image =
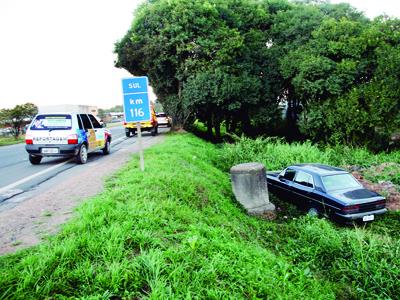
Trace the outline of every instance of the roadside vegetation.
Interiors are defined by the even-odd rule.
[[[25,138],[24,136],[20,136],[17,138],[13,136],[0,136],[0,146],[10,145],[14,144],[21,143],[25,142]]]
[[[370,167],[384,163],[392,163],[392,177],[389,176],[389,172],[387,172],[387,179],[397,179],[394,168],[400,163],[400,151],[394,151],[390,153],[381,152],[379,153],[372,153],[364,148],[358,148],[343,146],[328,146],[320,147],[308,141],[304,142],[287,143],[283,139],[277,138],[260,138],[254,139],[243,137],[235,137],[236,142],[231,144],[224,144],[222,154],[223,168],[227,169],[234,164],[251,161],[258,161],[264,163],[269,170],[278,170],[295,163],[320,163],[342,167],[356,166],[362,168]],[[370,178],[378,180],[380,174],[376,173],[374,174],[369,174]]]
[[[137,157],[107,181],[104,192],[88,200],[79,207],[74,218],[57,234],[35,247],[0,258],[0,299],[29,299],[75,297],[86,299],[123,298],[127,299],[142,298],[158,299],[185,298],[210,298],[333,299],[396,299],[400,293],[400,257],[399,212],[392,212],[365,228],[340,227],[327,220],[310,218],[287,204],[272,198],[278,209],[277,219],[269,220],[248,216],[233,199],[228,169],[234,163],[257,159],[267,164],[269,169],[277,169],[287,164],[305,161],[316,161],[342,165],[366,161],[371,164],[388,159],[398,162],[398,153],[374,157],[364,150],[338,149],[319,149],[307,143],[290,146],[277,140],[241,140],[236,145],[218,146],[203,141],[190,134],[172,134],[164,143],[145,152],[146,170],[139,172]]]
[[[17,105],[13,108],[9,109],[0,109],[0,123],[1,127],[7,127],[12,128],[11,131],[17,140],[20,135],[24,133],[24,126],[30,123],[33,118],[38,112],[38,107],[34,104],[29,102],[21,105]]]
[[[174,124],[190,127],[197,119],[205,124],[209,137],[214,131],[216,139],[220,139],[222,123],[228,132],[250,136],[280,135],[292,140],[309,139],[313,141],[332,145],[341,144],[356,146],[365,146],[375,151],[392,150],[400,145],[399,81],[400,51],[400,19],[383,16],[370,20],[363,13],[346,3],[334,4],[324,0],[293,1],[283,0],[160,0],[149,1],[138,7],[130,28],[115,46],[116,66],[125,69],[136,76],[147,74],[159,101],[174,120]]]

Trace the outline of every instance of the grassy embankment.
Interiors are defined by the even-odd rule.
[[[4,146],[9,145],[21,143],[25,142],[25,138],[24,136],[20,136],[17,138],[16,138],[12,136],[0,136],[0,146]]]
[[[312,219],[299,213],[290,206],[273,199],[281,209],[277,220],[270,221],[248,216],[233,200],[229,176],[226,171],[233,163],[254,160],[264,161],[270,169],[278,169],[289,163],[316,161],[338,165],[359,163],[370,164],[384,160],[399,161],[399,152],[388,156],[374,156],[366,152],[334,149],[324,152],[308,144],[291,146],[281,143],[242,140],[239,145],[219,147],[206,143],[188,134],[171,135],[164,144],[145,151],[146,172],[139,172],[136,158],[108,181],[104,192],[81,205],[75,218],[63,227],[62,231],[39,246],[0,258],[0,298],[36,298],[81,297],[85,299],[105,299],[115,295],[127,299],[147,297],[154,299],[185,298],[246,298],[301,299],[397,298],[400,293],[400,230],[399,213],[391,213],[366,228],[351,228],[339,227],[324,219]]]

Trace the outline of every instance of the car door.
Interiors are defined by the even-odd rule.
[[[276,194],[280,197],[285,200],[291,200],[292,197],[291,186],[293,182],[296,172],[294,169],[288,168],[282,172],[278,177],[279,180],[277,181],[276,186]]]
[[[320,202],[316,198],[314,194],[314,180],[312,174],[299,170],[298,170],[292,184],[292,191],[294,195],[295,202],[299,205],[303,207],[316,206],[317,209],[320,209]]]
[[[99,121],[91,114],[88,114],[88,116],[93,126],[95,132],[96,142],[96,147],[97,149],[101,149],[104,148],[105,144],[105,139],[106,141],[105,134],[105,128],[103,128]]]
[[[80,117],[82,122],[83,130],[85,131],[86,137],[86,141],[88,145],[88,151],[90,152],[96,150],[97,147],[96,134],[92,124],[87,114],[79,114]]]

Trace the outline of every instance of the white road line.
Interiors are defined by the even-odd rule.
[[[122,137],[115,140],[112,140],[112,143],[114,143],[120,140],[125,139],[125,137]]]
[[[1,188],[0,189],[0,194],[2,194],[7,191],[13,188],[37,177],[54,170],[68,163],[74,159],[72,158],[68,160],[53,166],[34,174],[24,178],[20,180]]]

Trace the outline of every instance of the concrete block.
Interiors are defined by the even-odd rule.
[[[253,163],[246,163],[233,166],[230,171],[233,191],[236,199],[247,211],[249,214],[256,215],[261,215],[265,213],[275,211],[275,206],[269,200],[268,189],[266,179],[266,170],[263,164],[251,162]]]

